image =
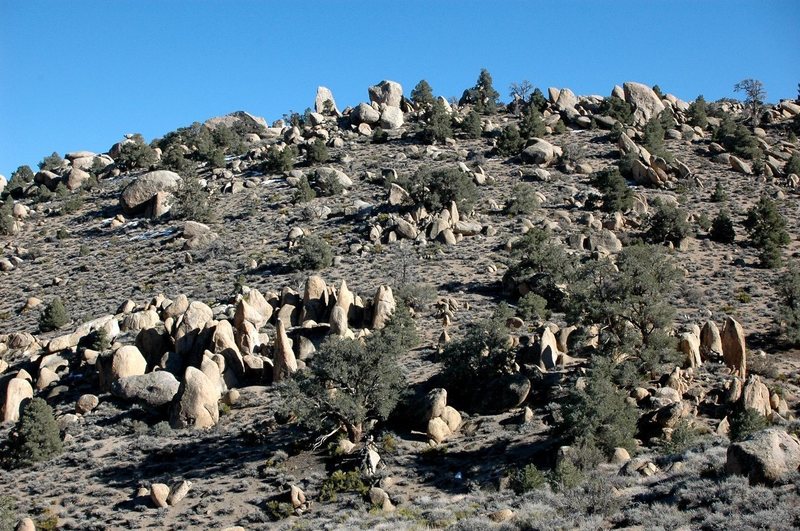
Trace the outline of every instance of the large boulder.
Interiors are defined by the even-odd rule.
[[[3,423],[17,422],[20,416],[21,408],[25,403],[33,397],[33,389],[30,383],[27,379],[17,377],[10,380],[7,385],[3,407]]]
[[[721,356],[723,351],[722,342],[720,332],[715,322],[713,321],[707,321],[702,328],[700,338],[700,349],[701,355],[707,357],[711,355]]]
[[[401,109],[398,107],[389,106],[382,111],[380,119],[380,125],[385,129],[399,129],[404,123],[404,115]]]
[[[533,138],[531,144],[524,149],[520,156],[524,162],[532,164],[548,165],[562,155],[562,148],[553,145],[546,141],[538,138]]]
[[[724,324],[721,336],[724,362],[733,372],[742,378],[746,377],[746,347],[744,333],[740,324],[732,317],[728,317]]]
[[[327,87],[319,86],[317,89],[315,100],[315,112],[325,115],[337,115],[339,114],[333,94]]]
[[[273,357],[273,382],[278,382],[287,378],[293,373],[297,371],[297,361],[292,346],[292,342],[288,336],[282,319],[278,319],[276,325],[276,336]]]
[[[102,358],[100,375],[101,379],[101,387],[108,390],[112,384],[121,378],[145,374],[147,364],[146,360],[138,348],[132,345],[127,345],[117,349],[109,358]]]
[[[623,86],[624,97],[625,101],[634,106],[634,112],[633,116],[635,125],[642,126],[653,117],[656,116],[665,109],[664,105],[654,91],[646,85],[634,82],[625,82]]]
[[[204,428],[214,426],[219,418],[219,408],[218,404],[220,397],[219,387],[213,382],[200,370],[194,367],[188,367],[172,406],[170,418],[170,423],[173,428]]]
[[[770,393],[768,388],[760,379],[758,375],[750,375],[745,383],[741,397],[744,409],[751,409],[756,411],[763,416],[769,417],[772,411],[770,400]]]
[[[376,110],[370,105],[362,102],[353,110],[350,116],[352,122],[356,124],[365,123],[371,125],[377,124],[380,120],[381,116],[380,112]]]
[[[399,83],[392,81],[384,80],[378,84],[370,87],[368,89],[370,101],[377,103],[379,105],[383,104],[390,107],[399,107],[402,101],[403,91],[402,87]]]
[[[171,193],[177,190],[181,182],[181,178],[178,174],[171,171],[163,170],[158,170],[143,174],[132,182],[124,189],[120,198],[120,203],[123,209],[126,214],[138,214],[144,212],[148,207],[153,199],[160,193]]]
[[[149,373],[121,378],[112,384],[111,391],[115,396],[128,400],[141,402],[151,407],[159,407],[169,404],[178,392],[181,384],[172,373],[167,371],[156,371]]]
[[[727,453],[726,472],[730,474],[747,475],[751,483],[758,483],[771,484],[781,482],[800,469],[800,441],[780,428],[771,428],[766,430],[759,431],[749,436],[746,440],[732,444],[728,448]]]
[[[377,290],[374,299],[373,316],[372,329],[382,329],[387,323],[392,314],[396,308],[396,302],[393,295],[392,290],[388,285],[380,285]]]

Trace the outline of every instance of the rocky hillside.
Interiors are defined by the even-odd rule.
[[[272,123],[242,111],[183,127],[150,142],[131,134],[101,154],[84,151],[46,157],[37,172],[22,166],[7,180],[0,175],[0,405],[2,429],[0,528],[35,529],[485,528],[788,529],[800,526],[800,425],[795,421],[800,395],[800,328],[797,203],[800,166],[800,104],[792,99],[761,106],[731,100],[686,102],[640,83],[626,82],[604,97],[517,85],[512,102],[502,105],[486,71],[458,102],[435,97],[425,81],[408,93],[392,80],[368,88],[368,101],[340,111],[330,90],[320,86],[312,109]]]

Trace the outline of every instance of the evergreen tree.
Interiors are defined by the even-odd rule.
[[[762,195],[757,204],[748,211],[745,226],[748,232],[751,245],[759,250],[761,265],[766,268],[774,268],[781,266],[781,250],[789,244],[791,238],[786,230],[786,220],[779,212],[775,203],[766,196]]]
[[[410,95],[413,102],[420,107],[428,107],[434,103],[434,98],[432,89],[428,82],[423,79],[415,86]]]

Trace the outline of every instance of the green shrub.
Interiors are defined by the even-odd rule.
[[[565,251],[563,246],[554,241],[549,232],[538,228],[532,228],[512,245],[511,256],[511,265],[502,280],[507,291],[511,291],[512,296],[532,292],[544,298],[551,309],[559,310],[564,302],[565,296],[560,285],[568,283],[574,271],[574,264],[572,259]],[[520,286],[526,286],[523,291],[519,292]]]
[[[266,503],[265,510],[270,520],[276,522],[288,518],[294,514],[294,509],[291,504],[274,500],[273,500]]]
[[[519,130],[521,137],[526,140],[534,137],[541,138],[546,134],[546,126],[538,109],[535,105],[529,104],[525,109],[520,123]]]
[[[21,165],[11,175],[6,190],[8,193],[17,197],[21,196],[22,191],[32,183],[34,178],[34,174],[30,167],[26,165]]]
[[[534,89],[532,94],[530,98],[530,104],[534,105],[540,112],[544,112],[547,107],[548,103],[546,98],[541,90],[538,87]]]
[[[434,98],[432,88],[425,79],[419,81],[417,85],[412,90],[410,96],[413,102],[420,107],[426,107],[431,106],[434,102]]]
[[[330,158],[329,152],[325,143],[323,140],[318,138],[311,144],[307,148],[306,159],[311,164],[319,164],[327,162]]]
[[[545,474],[532,464],[528,464],[522,468],[513,468],[508,471],[509,483],[509,487],[518,495],[541,489],[546,485],[546,479]]]
[[[106,351],[111,348],[111,341],[108,333],[105,328],[99,328],[92,334],[91,339],[91,349],[101,353]]]
[[[482,114],[494,114],[498,103],[499,93],[494,89],[491,75],[486,69],[482,69],[475,86],[465,91],[460,103],[471,103],[476,111]]]
[[[175,217],[182,219],[206,223],[214,220],[214,213],[210,203],[208,194],[203,188],[198,179],[192,176],[184,176],[176,193]]]
[[[719,127],[714,131],[713,140],[719,143],[727,150],[738,156],[752,160],[760,158],[764,155],[759,146],[757,137],[744,125],[735,123],[732,117],[725,114]]]
[[[470,176],[456,168],[438,168],[422,167],[409,182],[397,182],[408,191],[415,203],[423,205],[432,212],[437,212],[444,208],[449,206],[454,200],[460,213],[470,212],[478,198],[478,192],[477,187]]]
[[[0,531],[12,531],[15,529],[17,522],[16,514],[17,510],[16,504],[13,498],[9,496],[0,496]]]
[[[559,120],[553,127],[553,133],[556,134],[560,134],[558,135],[565,133],[567,130],[566,124],[562,121],[564,120]]]
[[[60,297],[55,297],[45,308],[41,314],[39,320],[39,329],[43,332],[47,332],[59,329],[70,322],[70,317]]]
[[[146,143],[142,135],[137,133],[128,141],[122,144],[119,155],[115,161],[118,168],[122,171],[129,171],[137,169],[150,169],[157,161],[157,155],[154,149]]]
[[[316,193],[310,185],[306,176],[304,174],[298,181],[294,194],[294,203],[304,203],[310,201],[316,197]]]
[[[769,426],[769,422],[765,416],[753,409],[738,406],[729,418],[730,430],[730,440],[734,442],[743,440],[753,433],[764,429]]]
[[[759,251],[761,265],[766,268],[774,268],[781,266],[781,250],[789,244],[791,238],[786,230],[786,220],[779,212],[775,203],[766,196],[762,195],[757,204],[748,211],[745,226],[749,235],[750,244]]]
[[[665,440],[660,444],[661,451],[667,454],[680,454],[686,451],[694,444],[698,437],[698,432],[687,419],[681,419],[671,433],[669,440]]]
[[[512,124],[505,127],[498,138],[496,147],[498,154],[508,157],[519,155],[524,146],[524,141],[520,134],[520,132],[516,125]]]
[[[532,214],[540,205],[540,203],[533,186],[523,183],[514,184],[511,197],[507,203],[505,209],[506,213],[512,215],[525,215]]]
[[[655,204],[656,210],[650,217],[648,221],[648,229],[645,235],[647,242],[661,244],[670,242],[676,245],[680,243],[690,232],[690,226],[687,220],[687,215],[685,211],[669,204],[658,201]]]
[[[15,467],[29,466],[42,461],[46,461],[62,453],[63,449],[60,433],[53,415],[53,410],[42,398],[34,397],[24,408],[17,424],[9,437],[8,443],[10,464]]]
[[[520,298],[517,304],[518,311],[521,317],[526,320],[545,320],[549,319],[552,313],[547,307],[547,300],[540,296],[532,292],[530,292]]]
[[[570,491],[580,485],[584,480],[584,474],[581,468],[576,465],[570,457],[559,460],[551,475],[551,484],[556,492],[563,492]]]
[[[369,487],[362,479],[360,474],[356,469],[345,473],[341,470],[335,470],[329,477],[324,480],[320,490],[320,500],[324,502],[331,501],[336,501],[338,493],[355,493],[363,496],[369,491]]]
[[[665,130],[661,116],[665,114],[662,112],[659,116],[651,118],[646,124],[644,128],[644,147],[652,154],[663,158],[670,163],[674,158],[666,149],[664,141],[665,134]]]
[[[690,105],[689,114],[688,112],[691,125],[700,127],[704,129],[708,126],[707,113],[707,105],[703,96],[699,95],[695,101]]]
[[[289,263],[290,267],[295,270],[301,271],[306,270],[320,270],[328,267],[332,264],[333,258],[333,252],[330,245],[321,237],[314,235],[310,235],[302,237],[297,245],[290,250],[291,257]]]
[[[800,176],[800,155],[796,152],[791,155],[791,157],[784,166],[783,171],[785,175],[795,174]]]
[[[294,167],[294,161],[297,156],[297,148],[294,146],[287,146],[282,150],[274,146],[269,149],[267,156],[266,167],[270,172],[279,173],[291,171]]]
[[[618,390],[611,380],[610,364],[595,364],[584,389],[573,388],[570,393],[562,410],[564,414],[563,429],[575,443],[595,445],[608,457],[612,455],[615,448],[621,447],[632,451],[635,447],[634,437],[636,433],[638,414],[635,408],[626,401],[626,394]]]
[[[469,112],[461,124],[461,129],[467,138],[472,139],[480,138],[482,133],[482,125],[480,115],[474,109]]]
[[[447,138],[451,138],[453,135],[451,124],[452,120],[441,101],[435,100],[426,115],[426,119],[427,123],[422,132],[423,141],[429,144],[433,144],[435,142],[439,142],[443,143]]]
[[[600,107],[600,114],[614,119],[623,124],[633,124],[633,106],[622,99],[615,96],[612,96],[604,99]]]
[[[717,178],[714,190],[711,196],[711,202],[723,202],[727,200],[727,194],[720,180]]]
[[[629,210],[633,207],[633,193],[620,172],[617,168],[612,167],[594,173],[591,177],[592,183],[601,193],[603,197],[603,210],[607,212],[625,212]]]
[[[76,212],[82,208],[84,204],[84,199],[82,191],[78,189],[78,191],[72,193],[65,197],[62,203],[60,211],[61,214],[70,214]]]
[[[706,212],[702,212],[697,220],[697,224],[700,230],[705,231],[709,231],[712,225],[712,221],[708,216]]]
[[[183,176],[186,176],[195,173],[195,166],[193,162],[186,157],[183,148],[178,145],[170,145],[163,154],[160,163],[160,167],[172,171],[176,172]]]
[[[723,209],[717,215],[712,222],[711,229],[709,234],[711,239],[714,241],[722,243],[733,243],[735,240],[735,232],[732,221],[727,211]]]
[[[64,160],[56,151],[51,154],[38,163],[38,166],[41,171],[45,171],[58,172],[62,167]]]
[[[0,206],[0,235],[10,235],[14,232],[15,224],[15,220],[13,214],[13,209],[14,201],[9,195],[4,202]]]
[[[785,273],[777,280],[775,288],[779,298],[779,313],[787,338],[794,344],[800,343],[800,269],[796,262],[792,262]]]
[[[383,128],[378,127],[373,131],[372,140],[373,144],[383,144],[388,142],[389,136],[387,132],[382,129]]]

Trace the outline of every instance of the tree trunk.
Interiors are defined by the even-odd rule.
[[[355,444],[359,444],[363,436],[363,429],[361,423],[355,424],[347,423],[346,428],[348,435],[349,440]]]

